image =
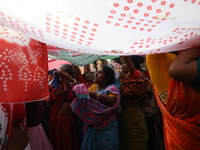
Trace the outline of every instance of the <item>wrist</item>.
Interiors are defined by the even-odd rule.
[[[74,81],[72,83],[73,85],[77,82],[75,78]]]
[[[98,101],[100,94],[98,92],[96,96],[96,101]]]

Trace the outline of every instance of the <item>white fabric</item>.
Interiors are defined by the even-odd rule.
[[[147,0],[143,1],[139,0],[129,0],[125,1],[109,0],[84,0],[33,0],[0,0],[0,25],[6,26],[30,37],[45,43],[62,48],[74,51],[103,55],[127,55],[134,54],[138,55],[145,54],[161,53],[166,52],[183,49],[199,45],[200,36],[200,2],[195,0]],[[0,36],[6,34],[6,32],[1,31]]]
[[[0,149],[2,149],[2,146],[4,142],[5,138],[7,138],[6,133],[6,131],[8,123],[8,111],[7,113],[5,109],[4,111],[4,109],[0,103],[0,129],[1,127],[0,134]]]
[[[115,78],[116,79],[118,80],[119,75],[118,74],[114,67],[110,62],[108,65],[108,66],[113,69]]]
[[[24,150],[32,150],[29,142]]]
[[[27,130],[27,134],[31,148],[31,150],[53,150],[53,149],[47,137],[46,136],[46,135],[41,124],[35,127],[28,127]]]

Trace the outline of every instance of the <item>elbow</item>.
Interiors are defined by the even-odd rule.
[[[169,69],[168,72],[172,79],[173,78],[175,80],[186,83],[188,85],[195,85],[195,78],[196,80],[195,76],[196,78],[195,72],[194,74],[191,70],[178,67],[176,67],[172,65]]]
[[[179,80],[180,76],[180,71],[179,73],[178,68],[171,66],[168,71],[169,75],[174,79],[177,80]]]
[[[187,77],[186,73],[187,74],[184,69],[184,68],[177,67],[174,65],[173,65],[169,68],[168,72],[172,79],[173,78],[175,80],[182,82],[184,82],[186,77]]]

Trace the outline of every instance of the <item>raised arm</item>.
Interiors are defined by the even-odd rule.
[[[177,57],[172,64],[169,70],[169,72],[170,76],[176,80],[184,82],[187,84],[191,85],[195,85],[197,80],[198,72],[198,63],[197,59],[200,58],[200,47],[195,47],[197,48],[191,48],[186,50],[180,51]]]
[[[75,80],[77,79],[72,78],[69,74],[61,70],[59,70],[55,72],[60,76],[60,77],[65,78],[65,79],[73,84],[78,84],[79,82]]]
[[[125,64],[130,74],[134,74],[133,73],[135,70],[135,66],[133,62],[132,61],[130,56],[120,56],[120,62],[121,60],[122,64]]]

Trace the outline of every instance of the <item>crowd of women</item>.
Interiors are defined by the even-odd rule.
[[[28,149],[27,144],[29,142],[29,149],[36,150],[98,150],[165,150],[200,149],[200,58],[200,46],[189,50],[183,50],[176,53],[167,53],[146,55],[144,59],[145,67],[145,72],[137,56],[120,56],[120,63],[123,65],[121,73],[116,72],[114,67],[108,63],[101,66],[94,72],[88,71],[82,74],[78,66],[63,64],[60,68],[49,71],[49,101],[32,102],[25,105],[28,130],[28,134],[19,134],[18,126],[21,126],[24,117],[19,118],[14,126],[16,134],[21,141],[19,146],[16,148],[17,143],[10,138],[8,149]],[[150,85],[145,90],[148,94],[148,105],[140,105],[142,94],[136,97],[128,98],[123,95],[124,90],[121,85],[126,80],[136,79],[145,77]],[[129,86],[126,90],[131,91],[137,83]],[[18,114],[24,110],[18,104]],[[41,136],[33,136],[39,132]],[[139,92],[139,89],[135,89]]]

